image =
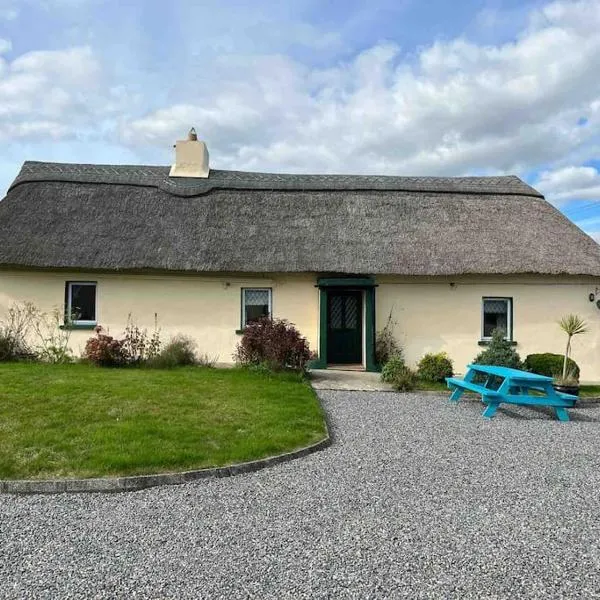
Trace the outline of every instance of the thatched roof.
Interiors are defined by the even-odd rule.
[[[542,273],[547,274],[600,275],[600,247],[531,188],[515,176],[463,178],[346,176],[338,175],[284,175],[211,170],[209,179],[169,179],[169,167],[82,165],[26,162],[0,206],[0,265],[17,267],[119,270],[170,270],[184,272],[297,272],[429,275]]]

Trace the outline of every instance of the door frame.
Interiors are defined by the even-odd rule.
[[[317,286],[319,290],[319,356],[313,363],[313,368],[326,369],[327,365],[328,319],[328,295],[330,291],[360,291],[363,295],[362,358],[362,366],[367,371],[378,371],[375,359],[375,338],[376,326],[375,303],[375,289],[377,285],[373,277],[325,277],[317,279]]]
[[[345,287],[337,287],[328,289],[327,300],[328,324],[327,337],[328,343],[326,361],[328,365],[360,365],[364,367],[365,356],[364,347],[364,323],[365,312],[364,310],[365,298],[364,290],[356,290]],[[355,327],[349,330],[354,332],[352,333],[353,350],[356,354],[356,360],[337,360],[331,356],[334,352],[334,346],[332,338],[338,330],[331,328],[332,297],[344,298],[349,297],[356,299],[358,303],[357,323]],[[343,329],[339,332],[342,336],[347,338],[348,334],[348,329]],[[345,307],[342,314],[346,315]],[[338,344],[336,350],[340,349]]]

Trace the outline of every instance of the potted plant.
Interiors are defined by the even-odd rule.
[[[567,335],[567,342],[564,357],[562,374],[554,378],[554,388],[560,392],[574,395],[578,395],[579,391],[579,382],[573,370],[568,370],[568,360],[570,356],[571,348],[571,341],[573,336],[582,334],[587,332],[587,324],[579,315],[570,314],[563,317],[559,322],[559,326]]]

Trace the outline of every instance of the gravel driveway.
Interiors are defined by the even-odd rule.
[[[385,598],[600,598],[600,404],[572,411],[572,423],[558,423],[546,412],[527,409],[500,411],[491,423],[480,418],[481,404],[471,400],[451,407],[444,396],[399,395],[391,393],[321,392],[335,435],[333,447],[308,457],[248,475],[117,495],[0,496],[0,597],[5,598]]]

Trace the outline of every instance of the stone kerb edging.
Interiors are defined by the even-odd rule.
[[[15,494],[38,494],[97,492],[107,493],[135,491],[157,486],[182,484],[206,478],[218,478],[253,472],[311,454],[329,447],[332,442],[328,421],[324,413],[326,435],[324,439],[312,445],[290,452],[253,461],[222,467],[171,473],[107,478],[40,480],[0,480],[0,493]]]

